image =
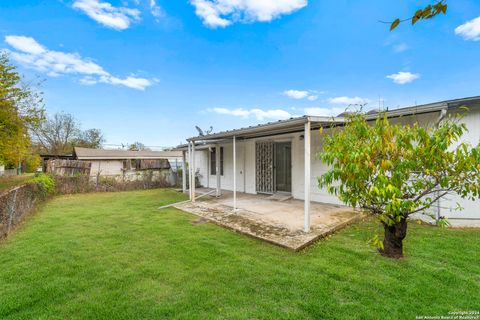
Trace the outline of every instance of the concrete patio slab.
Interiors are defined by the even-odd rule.
[[[360,219],[362,214],[348,207],[321,203],[311,203],[311,231],[306,234],[303,230],[303,201],[292,199],[280,201],[274,200],[267,195],[256,195],[237,193],[237,211],[233,211],[233,201],[231,192],[223,191],[221,198],[207,197],[198,200],[194,203],[188,202],[175,205],[180,210],[194,214],[220,226],[287,248],[297,251],[303,249],[317,240],[326,236]]]

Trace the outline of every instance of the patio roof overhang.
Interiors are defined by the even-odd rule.
[[[231,140],[234,136],[238,139],[247,139],[265,137],[275,135],[292,133],[297,132],[303,132],[306,123],[310,122],[312,129],[317,129],[321,127],[325,127],[342,124],[345,122],[345,118],[341,117],[329,117],[307,116],[303,116],[301,117],[293,118],[249,127],[219,132],[205,135],[201,135],[187,139],[190,142],[197,142],[210,143],[221,142],[227,140]]]

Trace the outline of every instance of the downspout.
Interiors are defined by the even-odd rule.
[[[448,105],[446,105],[440,112],[440,114],[437,120],[436,121],[435,126],[438,127],[443,119],[447,116]],[[437,224],[440,219],[441,215],[441,201],[440,197],[437,201],[437,213],[436,218]],[[441,192],[437,192],[437,196],[439,196]]]
[[[445,118],[447,114],[448,106],[447,106],[441,110],[440,113],[440,114],[435,124],[437,126],[439,125],[441,121]]]

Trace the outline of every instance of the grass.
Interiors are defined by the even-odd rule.
[[[350,227],[298,254],[209,224],[193,225],[194,216],[172,209],[158,210],[157,206],[183,199],[183,195],[170,190],[143,191],[62,196],[50,201],[6,241],[0,245],[0,319],[320,319],[413,319],[418,315],[447,315],[449,311],[478,310],[480,303],[480,232],[475,230],[447,230],[411,224],[406,242],[406,259],[390,260],[377,254],[366,242],[378,228],[375,223],[367,221]]]
[[[9,188],[20,185],[24,183],[29,179],[33,177],[34,174],[21,174],[23,175],[16,176],[0,177],[0,191],[2,191]]]

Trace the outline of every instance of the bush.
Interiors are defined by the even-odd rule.
[[[47,196],[54,193],[55,191],[55,182],[53,178],[49,175],[42,173],[38,173],[33,178],[28,181],[31,184],[35,185],[41,192],[44,196]]]

